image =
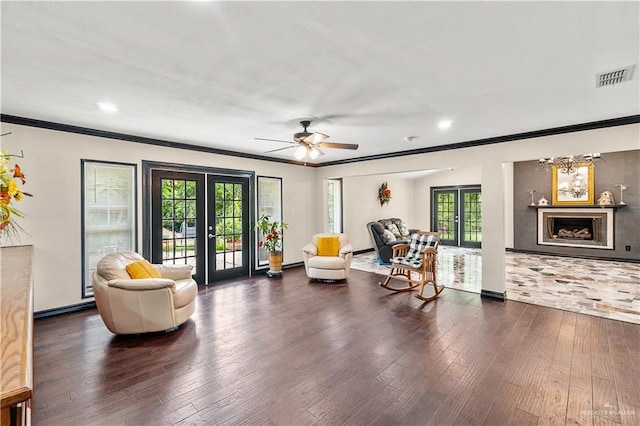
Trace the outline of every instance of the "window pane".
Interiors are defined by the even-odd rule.
[[[83,215],[82,222],[84,246],[83,259],[84,272],[82,293],[84,298],[93,296],[92,281],[92,276],[98,262],[106,253],[118,251],[135,251],[136,226],[135,219],[135,183],[136,169],[135,165],[116,164],[86,161],[83,160]]]
[[[185,197],[185,181],[181,180],[176,180],[174,183],[174,197],[177,199],[184,199]]]
[[[234,185],[230,183],[225,183],[224,186],[224,199],[227,200],[233,200],[234,194],[234,193],[233,189]]]
[[[162,258],[165,265],[182,265],[187,264],[197,267],[195,252],[199,231],[196,226],[197,218],[196,198],[197,190],[197,181],[180,179],[162,178],[161,183],[162,187],[163,227],[162,244],[163,254]]]
[[[186,197],[189,199],[195,199],[196,197],[196,181],[187,181],[186,184]]]
[[[194,200],[190,200],[186,202],[186,217],[192,219],[196,217],[196,201]]]
[[[265,177],[259,176],[257,179],[258,218],[265,215],[270,217],[272,221],[283,222],[282,207],[282,180],[279,178]],[[265,248],[257,248],[257,266],[263,266],[268,264],[268,254]],[[259,240],[264,237],[258,231],[256,236]]]
[[[338,233],[342,232],[342,192],[341,187],[342,181],[339,179],[329,179],[327,182],[327,231],[331,233]]]

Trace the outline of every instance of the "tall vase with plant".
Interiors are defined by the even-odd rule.
[[[277,221],[272,221],[270,217],[266,215],[262,215],[256,223],[256,228],[261,234],[261,238],[258,243],[259,247],[263,247],[267,250],[269,257],[269,261],[270,273],[281,273],[282,261],[282,236],[283,232],[288,226],[286,223]]]

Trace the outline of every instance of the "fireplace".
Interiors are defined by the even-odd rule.
[[[568,217],[553,215],[547,215],[547,232],[549,237],[557,239],[593,241],[597,242],[601,241],[602,223],[602,217],[598,216],[578,217]]]
[[[613,209],[609,208],[547,208],[538,210],[538,244],[574,247],[613,249]]]

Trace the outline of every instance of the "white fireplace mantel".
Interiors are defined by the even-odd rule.
[[[573,207],[541,206],[537,208],[537,226],[538,244],[556,246],[614,250],[614,212],[618,206],[602,207]],[[602,225],[600,231],[601,241],[573,239],[562,238],[556,235],[550,235],[547,224],[550,217],[561,218],[570,218],[574,217],[578,219],[591,218],[596,218]]]

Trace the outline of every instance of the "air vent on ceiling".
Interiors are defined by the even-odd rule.
[[[631,80],[632,73],[635,65],[631,65],[623,68],[612,71],[596,74],[596,88],[601,87],[612,85],[623,82]]]

